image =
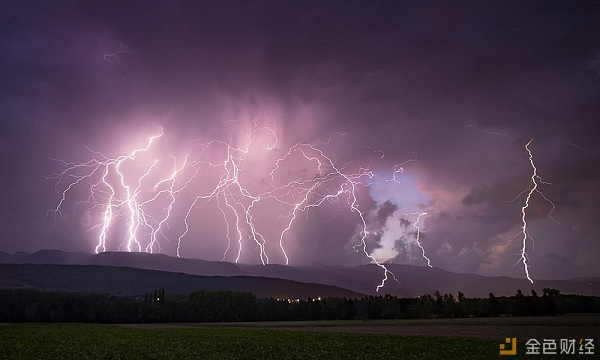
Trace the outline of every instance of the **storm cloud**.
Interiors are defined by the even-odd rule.
[[[598,275],[600,156],[600,66],[600,4],[592,1],[530,2],[277,1],[63,2],[7,2],[0,17],[0,102],[3,110],[0,116],[0,251],[33,251],[45,248],[92,252],[96,245],[92,210],[81,206],[55,214],[61,188],[47,176],[60,170],[59,160],[82,163],[94,155],[88,149],[113,156],[129,152],[162,128],[165,134],[155,151],[181,159],[192,150],[217,160],[219,147],[197,147],[214,139],[241,146],[252,133],[256,153],[247,156],[240,177],[248,188],[260,192],[269,183],[276,160],[297,143],[313,145],[349,172],[370,168],[373,178],[363,177],[357,190],[357,205],[366,219],[368,252],[391,262],[427,265],[415,245],[415,214],[428,213],[420,218],[420,242],[432,265],[452,271],[524,277],[522,263],[518,267],[522,209],[533,171],[525,146],[530,141],[542,193],[533,193],[527,215],[529,221],[531,272],[535,279]],[[292,263],[359,264],[370,261],[353,247],[361,238],[361,218],[344,197],[303,211],[284,239]],[[226,246],[225,227],[213,201],[195,208],[192,233],[184,241],[185,256],[220,260]],[[274,240],[272,262],[283,263],[276,230],[284,228],[293,208],[267,201],[256,209],[263,230]],[[276,181],[313,181],[322,170],[314,160],[294,160],[280,167]],[[163,251],[173,255],[187,205],[199,187],[180,193],[182,208],[176,210]],[[243,261],[257,263],[256,248]],[[332,182],[320,195],[340,184]]]

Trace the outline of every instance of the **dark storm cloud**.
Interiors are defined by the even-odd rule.
[[[377,217],[380,223],[385,223],[388,217],[392,215],[398,208],[398,206],[388,201],[385,202],[385,203],[381,205],[379,209],[377,211]]]
[[[531,217],[539,276],[590,275],[600,270],[590,254],[598,251],[598,217],[600,81],[598,58],[600,47],[600,5],[593,1],[549,2],[419,2],[253,1],[91,2],[8,2],[0,15],[0,95],[0,147],[1,185],[0,250],[14,251],[59,248],[89,251],[89,243],[80,241],[84,226],[77,214],[53,227],[52,221],[38,220],[56,205],[55,186],[44,179],[58,167],[49,157],[85,160],[84,145],[113,154],[130,150],[128,143],[163,125],[171,150],[180,148],[190,139],[229,138],[232,129],[254,121],[274,127],[279,134],[278,155],[296,142],[319,144],[338,162],[372,167],[391,178],[390,168],[411,159],[417,159],[402,166],[411,180],[398,183],[413,187],[418,199],[374,200],[362,189],[361,207],[382,230],[389,219],[415,221],[404,213],[428,211],[422,221],[423,244],[435,266],[460,271],[523,276],[514,266],[523,197],[515,197],[529,186],[532,171],[524,145],[533,138],[531,148],[544,184],[541,190],[557,205],[553,215],[560,225],[547,218],[548,202],[538,196],[533,201]],[[361,263],[351,249],[357,233],[357,215],[346,210],[332,221],[326,216],[333,208],[311,209],[296,230],[298,261]],[[265,185],[267,167],[256,165],[256,182]],[[289,167],[287,177],[300,172],[308,179],[313,168]],[[567,252],[572,256],[559,260],[553,255]],[[382,237],[370,239],[376,248]]]

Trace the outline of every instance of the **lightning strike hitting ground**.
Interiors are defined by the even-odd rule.
[[[290,259],[285,245],[287,236],[300,213],[325,204],[338,204],[356,215],[360,229],[359,240],[353,249],[357,252],[362,251],[369,260],[383,270],[383,279],[376,289],[382,288],[390,276],[395,277],[387,268],[370,254],[367,244],[367,222],[358,202],[357,187],[369,186],[368,181],[376,175],[369,169],[359,167],[352,171],[353,164],[338,165],[320,149],[311,144],[296,143],[282,156],[274,160],[266,190],[257,191],[243,186],[240,177],[250,155],[253,136],[259,133],[266,134],[273,139],[261,151],[272,152],[278,144],[276,133],[268,127],[257,127],[254,122],[243,146],[237,147],[230,143],[214,140],[202,144],[191,151],[180,161],[174,156],[164,160],[164,155],[155,157],[153,146],[164,135],[163,131],[149,138],[145,147],[136,149],[125,155],[110,157],[90,149],[92,159],[83,163],[68,163],[59,159],[62,170],[47,177],[55,180],[60,199],[54,211],[55,217],[60,215],[70,193],[77,191],[89,194],[86,200],[78,202],[75,206],[87,205],[100,213],[99,231],[95,253],[107,251],[113,238],[119,234],[118,221],[126,223],[125,237],[117,249],[127,251],[162,252],[160,241],[169,237],[163,231],[169,224],[180,220],[171,218],[184,190],[204,180],[202,175],[211,172],[218,174],[217,182],[207,190],[193,195],[193,199],[184,211],[183,230],[177,237],[176,255],[180,257],[183,243],[190,232],[195,207],[202,203],[215,202],[225,224],[225,236],[227,243],[222,259],[226,259],[230,251],[236,249],[235,262],[239,262],[247,242],[253,244],[262,265],[269,264],[267,245],[272,241],[256,223],[254,210],[262,201],[270,201],[290,210],[278,216],[286,221],[275,241],[287,265]],[[299,161],[314,169],[316,174],[311,177],[301,173],[293,174],[289,168]],[[200,155],[209,150],[223,155],[220,160],[212,160]],[[418,220],[427,213],[420,213],[414,225],[417,229],[417,241],[430,265],[419,242]],[[402,170],[406,162],[394,167],[394,176]],[[164,169],[169,168],[167,176]]]
[[[63,167],[62,171],[52,174],[47,178],[57,180],[56,189],[65,182],[67,185],[61,194],[61,198],[56,208],[52,211],[56,214],[61,214],[61,209],[67,198],[68,193],[74,190],[76,186],[88,187],[89,197],[84,201],[80,201],[75,205],[88,204],[95,208],[101,208],[103,214],[98,241],[95,252],[106,251],[106,244],[110,229],[115,217],[127,212],[129,218],[126,238],[119,248],[125,247],[129,252],[135,247],[138,251],[142,251],[142,247],[137,237],[140,226],[149,227],[154,219],[146,214],[143,207],[144,203],[139,203],[139,197],[143,181],[151,172],[158,162],[158,159],[152,159],[151,164],[144,164],[142,172],[134,182],[126,180],[129,176],[125,175],[121,167],[129,162],[134,162],[141,153],[147,153],[154,141],[164,135],[162,129],[160,134],[150,137],[145,147],[137,149],[126,155],[110,158],[98,152],[90,150],[93,156],[91,160],[84,163],[68,163],[57,159]]]
[[[425,255],[425,250],[420,241],[420,229],[418,225],[419,221],[420,221],[421,217],[428,215],[428,213],[426,212],[413,212],[415,213],[404,214],[407,215],[417,215],[417,218],[413,225],[416,229],[416,233],[415,237],[417,245],[418,245],[422,252],[422,256],[427,262],[428,267],[433,268],[433,267],[429,258]]]
[[[537,169],[534,162],[533,155],[529,147],[533,140],[533,138],[524,146],[528,154],[530,164],[532,168],[532,174],[530,180],[530,187],[517,196],[517,198],[526,193],[525,203],[521,208],[521,215],[522,224],[521,229],[522,241],[522,245],[519,262],[523,263],[525,273],[528,280],[533,283],[532,279],[529,272],[529,256],[527,253],[527,240],[531,238],[528,232],[528,226],[526,216],[527,210],[529,207],[531,198],[534,193],[538,193],[542,198],[551,204],[551,209],[549,212],[548,217],[555,221],[551,216],[556,207],[538,188],[539,184],[551,184],[546,182],[543,182],[537,173]]]

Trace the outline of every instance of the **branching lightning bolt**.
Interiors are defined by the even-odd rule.
[[[357,189],[362,186],[369,186],[369,180],[375,176],[372,170],[350,163],[340,166],[320,148],[311,144],[297,143],[273,161],[267,180],[258,191],[245,187],[240,179],[245,168],[244,164],[250,156],[253,137],[261,135],[271,139],[260,151],[274,152],[278,143],[276,133],[268,127],[258,127],[254,121],[244,144],[237,146],[229,142],[214,140],[196,146],[182,158],[153,157],[155,143],[164,135],[163,130],[148,139],[145,146],[123,155],[111,157],[89,149],[92,159],[82,163],[69,163],[58,159],[62,169],[48,177],[56,181],[56,188],[60,198],[56,207],[50,211],[59,216],[71,193],[78,189],[89,196],[75,205],[86,204],[99,211],[99,224],[92,228],[98,230],[96,252],[106,252],[113,240],[117,220],[126,222],[126,230],[118,250],[151,252],[162,252],[161,239],[169,239],[164,230],[174,221],[182,220],[171,218],[184,189],[192,195],[183,213],[182,230],[176,237],[176,256],[181,257],[182,246],[191,230],[195,207],[201,203],[214,201],[226,226],[225,235],[227,242],[222,259],[226,259],[230,251],[235,250],[235,263],[240,260],[246,242],[252,243],[262,264],[268,264],[267,244],[275,240],[286,264],[290,263],[290,255],[286,250],[286,239],[300,214],[325,203],[338,204],[356,215],[360,229],[358,242],[353,249],[362,253],[383,271],[383,278],[375,290],[379,291],[394,274],[371,255],[367,245],[367,220],[358,202]],[[257,205],[266,201],[273,201],[290,210],[279,215],[279,219],[285,219],[276,239],[269,239],[255,223]],[[299,159],[313,167],[317,173],[313,176],[291,173],[290,167]],[[216,181],[202,191],[190,190],[191,184],[204,183],[202,175],[208,172],[217,174]],[[417,242],[423,251],[423,255],[431,266],[419,241],[419,219],[427,213],[419,213],[414,225],[417,230]],[[393,182],[402,170],[406,162],[393,167]],[[211,159],[204,153],[221,154],[218,160]]]
[[[63,183],[67,183],[57,207],[53,210],[55,214],[59,214],[69,192],[79,185],[88,186],[90,195],[86,201],[79,203],[90,203],[94,208],[98,207],[102,208],[102,218],[96,252],[106,251],[106,245],[111,225],[116,217],[128,213],[127,235],[123,244],[128,251],[138,250],[142,252],[142,247],[137,237],[140,227],[150,227],[154,219],[144,211],[144,205],[152,201],[139,202],[139,196],[142,191],[143,182],[151,173],[160,160],[154,159],[150,165],[146,165],[141,175],[134,181],[125,180],[130,177],[123,172],[122,167],[128,162],[134,161],[142,153],[147,153],[153,143],[164,134],[161,128],[160,133],[149,138],[145,147],[136,149],[128,154],[112,158],[98,152],[90,150],[93,155],[92,159],[84,163],[69,163],[59,160],[64,167],[62,171],[53,174],[48,177],[57,180],[57,187]],[[159,222],[158,232],[166,219]],[[153,241],[147,250],[152,251]],[[154,200],[159,197],[158,193]],[[100,174],[99,178],[94,178]]]
[[[551,216],[555,208],[554,203],[545,196],[538,188],[539,184],[549,184],[549,183],[542,181],[537,172],[537,168],[534,162],[533,155],[529,147],[533,141],[533,137],[525,146],[527,152],[532,171],[529,188],[521,193],[517,198],[523,194],[526,194],[524,205],[521,208],[521,218],[522,224],[521,229],[522,241],[522,245],[519,262],[523,263],[525,273],[528,280],[533,283],[532,279],[529,272],[530,265],[529,264],[529,256],[527,253],[527,240],[532,237],[529,235],[526,214],[529,207],[531,198],[534,193],[538,193],[545,200],[550,203],[552,207],[548,215],[548,217],[555,221]]]

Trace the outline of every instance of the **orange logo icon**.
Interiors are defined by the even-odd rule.
[[[517,353],[517,343],[516,338],[506,338],[505,344],[500,344],[500,350],[499,354],[502,355],[516,355]],[[507,350],[507,344],[509,348]]]

